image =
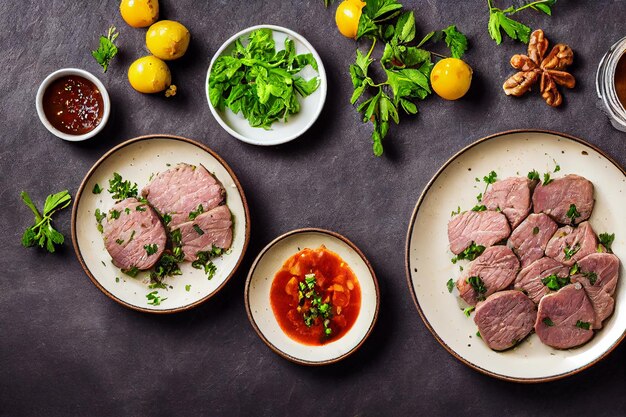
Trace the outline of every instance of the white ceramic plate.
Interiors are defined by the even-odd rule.
[[[558,379],[585,369],[604,357],[619,344],[626,334],[626,290],[624,268],[626,257],[626,217],[623,210],[626,205],[626,174],[622,168],[597,149],[582,140],[560,134],[542,131],[514,131],[497,134],[480,140],[470,145],[451,158],[431,180],[422,194],[413,213],[407,236],[406,263],[409,286],[420,314],[426,325],[441,344],[454,356],[475,369],[498,378],[523,382],[537,382]],[[459,205],[463,211],[469,209],[476,204],[476,195],[484,190],[484,183],[475,182],[494,169],[500,178],[518,175],[524,176],[533,169],[543,172],[552,172],[556,161],[562,169],[552,177],[575,173],[588,178],[595,186],[595,207],[590,221],[596,233],[609,232],[617,234],[612,249],[621,260],[620,279],[615,295],[615,312],[590,342],[576,349],[556,350],[544,345],[534,333],[513,349],[499,353],[491,350],[475,335],[477,330],[472,318],[466,318],[459,306],[456,288],[451,295],[446,288],[446,282],[459,276],[459,264],[453,265],[450,261],[453,255],[448,249],[447,226],[451,214]]]
[[[298,137],[308,130],[317,119],[323,108],[327,92],[327,79],[323,63],[318,53],[304,37],[293,31],[283,27],[271,25],[258,25],[246,29],[234,35],[221,46],[212,58],[207,74],[205,86],[207,99],[211,112],[220,125],[230,134],[241,141],[251,144],[264,146],[277,145],[290,141]],[[308,79],[314,76],[319,76],[320,84],[317,90],[305,98],[299,97],[301,107],[300,112],[289,117],[287,123],[275,122],[269,130],[251,127],[241,113],[235,114],[227,107],[224,112],[218,111],[212,106],[209,96],[209,81],[211,70],[215,61],[219,56],[231,53],[234,48],[234,43],[236,39],[240,38],[245,46],[247,42],[247,36],[253,31],[262,28],[272,29],[277,51],[283,49],[284,41],[288,37],[294,41],[297,54],[311,53],[318,63],[318,73],[308,65],[301,73],[304,78]]]
[[[271,349],[288,360],[305,365],[322,365],[336,362],[348,356],[360,347],[372,330],[377,318],[379,305],[379,291],[375,274],[366,258],[357,247],[344,237],[336,233],[320,229],[299,229],[287,233],[275,239],[264,248],[253,263],[246,282],[245,293],[245,304],[249,319],[256,332]],[[350,330],[340,339],[321,346],[303,345],[288,337],[281,329],[275,317],[270,304],[270,292],[273,278],[287,259],[304,248],[316,249],[321,245],[336,253],[351,267],[359,282],[361,290],[361,308],[356,321]]]
[[[77,256],[87,274],[95,285],[113,300],[133,309],[153,313],[169,313],[189,309],[208,299],[223,287],[239,266],[248,244],[250,227],[247,203],[239,182],[229,166],[215,153],[199,143],[180,137],[165,135],[153,135],[132,139],[117,146],[103,156],[88,172],[77,193],[72,213],[72,239]],[[142,272],[135,278],[127,276],[112,264],[101,234],[98,230],[94,214],[96,208],[106,212],[115,203],[107,191],[108,183],[114,172],[120,173],[124,179],[137,183],[140,191],[147,183],[152,174],[164,171],[181,162],[204,166],[220,180],[226,191],[226,201],[233,215],[234,221],[233,240],[231,252],[213,261],[217,268],[215,276],[209,281],[204,271],[192,268],[189,262],[181,263],[182,275],[166,278],[165,283],[173,288],[158,289],[158,296],[167,299],[157,306],[149,305],[146,295],[153,290],[148,288],[149,276],[147,272]],[[93,194],[92,189],[97,182],[103,190],[100,194]]]

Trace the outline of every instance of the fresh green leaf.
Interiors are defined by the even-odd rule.
[[[188,215],[189,220],[194,220],[196,217],[204,212],[204,208],[202,204],[199,204],[197,208],[193,211],[189,213],[189,217]],[[170,216],[170,220],[171,222],[171,218]]]
[[[579,212],[577,211],[576,206],[575,204],[570,204],[570,206],[566,214],[567,217],[570,218],[571,223],[574,224],[576,218],[581,216]]]
[[[566,245],[564,249],[563,249],[565,256],[564,256],[566,261],[567,260],[571,259],[573,255],[577,253],[580,249],[580,245],[581,244],[577,243],[572,247],[569,246],[571,245]]]
[[[451,294],[455,285],[453,279],[449,279],[446,284],[449,294],[450,292]]]
[[[137,197],[138,191],[136,183],[132,183],[128,180],[124,181],[122,177],[119,173],[115,172],[114,173],[113,179],[109,179],[109,187],[107,191],[112,194],[112,198],[117,201],[132,197]]]
[[[476,212],[485,211],[487,210],[487,207],[484,205],[475,205],[471,210]]]
[[[98,183],[96,183],[93,188],[92,191],[93,194],[100,194],[102,191],[102,189]]]
[[[578,320],[575,326],[582,329],[586,330],[590,330],[591,324],[592,323],[586,322],[584,322],[580,320]]]
[[[551,290],[556,291],[569,284],[570,284],[570,280],[569,276],[565,277],[560,277],[555,274],[551,274],[541,280],[542,284]]]
[[[466,282],[469,283],[472,288],[476,293],[477,296],[477,300],[481,301],[485,299],[485,295],[487,291],[487,289],[482,279],[478,276],[471,276],[466,279]]]
[[[468,42],[467,38],[464,34],[457,30],[456,25],[452,25],[443,30],[443,32],[445,35],[445,42],[450,50],[452,57],[457,58],[461,58],[465,53],[468,47]]]
[[[530,171],[527,176],[528,178],[529,179],[533,181],[535,180],[539,181],[540,180],[540,176],[538,172],[535,170],[531,171]]]
[[[549,183],[553,181],[550,177],[550,173],[544,173],[543,180],[543,185],[545,186],[549,184]]]
[[[395,35],[398,39],[400,43],[408,43],[412,41],[415,37],[416,31],[415,22],[415,18],[413,12],[406,12],[401,14],[398,19],[396,23],[395,30]]]
[[[148,256],[155,254],[158,250],[158,246],[155,242],[154,244],[148,244],[144,245],[144,249],[145,249]]]
[[[600,244],[604,246],[606,249],[608,253],[612,253],[612,245],[615,239],[615,233],[610,234],[608,233],[602,233],[600,234],[599,235],[599,240]]]
[[[485,249],[485,247],[481,245],[476,245],[473,241],[469,247],[462,252],[455,256],[451,261],[455,263],[459,260],[466,259],[471,261],[475,259],[483,253]]]
[[[106,36],[101,36],[99,39],[99,45],[98,49],[91,51],[91,54],[102,67],[105,74],[110,62],[113,58],[118,52],[118,49],[115,42],[119,34],[114,26],[110,26]]]
[[[56,245],[60,245],[64,243],[64,236],[52,227],[52,216],[57,212],[67,207],[71,202],[71,197],[66,189],[65,190],[55,194],[48,195],[44,203],[43,216],[39,211],[26,191],[21,191],[21,197],[24,203],[31,211],[34,215],[34,224],[25,230],[22,236],[21,242],[24,247],[38,246],[45,249],[49,252],[54,253]]]

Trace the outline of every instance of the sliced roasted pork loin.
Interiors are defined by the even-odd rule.
[[[620,260],[616,255],[608,253],[598,253],[596,252],[589,255],[578,261],[578,268],[581,273],[591,278],[592,285],[600,287],[610,295],[614,295],[618,280],[620,264]]]
[[[514,230],[508,240],[508,244],[518,256],[520,258],[522,269],[544,256],[544,252],[547,244],[557,230],[558,226],[550,217],[542,213],[540,214],[531,214]]]
[[[598,240],[589,222],[583,222],[578,227],[566,226],[559,228],[555,233],[546,246],[545,255],[554,259],[565,265],[571,266],[588,255],[596,252]]]
[[[454,254],[458,254],[462,252],[474,242],[477,245],[488,247],[508,237],[510,233],[510,228],[507,219],[502,213],[493,211],[467,211],[453,217],[448,224],[448,236],[450,244],[450,249]]]
[[[482,302],[478,303],[474,317],[474,321],[478,327],[481,337],[490,348],[497,351],[508,349],[514,346],[532,331],[537,315],[536,305],[525,295],[521,291],[509,290],[495,293]]]
[[[531,209],[531,194],[536,182],[524,177],[512,177],[495,182],[485,193],[482,199],[482,203],[490,210],[500,209],[502,213],[506,216],[512,228],[516,228],[527,216]]]
[[[114,265],[125,270],[136,268],[140,270],[150,269],[158,260],[164,251],[166,243],[166,231],[154,210],[147,205],[134,198],[129,198],[119,202],[112,207],[107,216],[106,221],[103,225],[104,240],[105,246],[111,257]]]
[[[535,190],[532,197],[534,212],[538,213],[542,212],[547,214],[560,224],[578,224],[590,218],[594,204],[593,194],[594,190],[593,184],[587,179],[577,175],[572,174],[553,180],[546,185],[538,185]],[[571,205],[574,205],[579,215],[578,217],[568,217]]]
[[[581,283],[574,283],[561,288],[558,292],[546,295],[541,300],[538,307],[537,319],[535,323],[535,331],[541,341],[547,345],[559,349],[568,349],[584,344],[593,337],[593,324],[595,320],[595,313],[592,305]]]
[[[196,260],[198,252],[210,252],[214,246],[225,250],[231,247],[233,234],[232,229],[232,220],[230,211],[227,206],[222,205],[202,214],[198,215],[194,220],[186,222],[178,226],[181,232],[182,249],[185,255],[185,260],[190,261]]]
[[[536,305],[546,295],[552,292],[542,281],[544,279],[552,275],[555,275],[560,278],[567,278],[569,274],[569,267],[563,265],[557,261],[551,258],[543,257],[521,270],[515,279],[514,284],[514,288],[524,292]]]
[[[595,315],[593,326],[594,329],[599,329],[603,327],[602,322],[612,314],[614,309],[614,298],[600,286],[596,286],[591,282],[595,282],[595,278],[591,275],[587,274],[577,274],[572,276],[571,277],[571,283],[579,283],[583,285],[586,293],[593,307]]]
[[[181,224],[190,220],[190,215],[208,211],[223,203],[225,198],[225,191],[217,179],[202,166],[198,166],[183,163],[155,176],[144,189],[141,193],[162,215],[167,214],[172,217],[169,225],[172,229]]]
[[[478,301],[482,300],[496,292],[505,289],[512,283],[516,276],[519,269],[519,261],[511,249],[505,246],[493,246],[488,248],[478,257],[467,265],[457,281],[456,285],[462,298],[470,305],[476,305]]]

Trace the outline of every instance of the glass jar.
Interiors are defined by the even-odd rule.
[[[612,124],[616,129],[626,132],[626,112],[625,105],[621,103],[618,97],[615,85],[616,68],[620,59],[626,52],[626,36],[615,43],[604,56],[600,62],[596,76],[596,89],[598,96],[602,103],[602,109],[609,118]]]

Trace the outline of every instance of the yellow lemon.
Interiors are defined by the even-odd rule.
[[[431,73],[430,78],[431,84],[436,94],[447,100],[455,100],[464,96],[470,88],[472,77],[472,70],[470,66],[460,59],[456,58],[447,58],[438,62],[434,67]]]
[[[129,26],[137,28],[146,27],[157,21],[159,13],[159,5],[158,0],[122,0],[120,6],[120,12],[124,20]]]
[[[155,56],[164,60],[171,60],[180,58],[184,55],[188,47],[190,40],[190,34],[186,27],[179,22],[167,20],[162,20],[152,25],[148,30],[146,34],[146,45],[149,51]]]
[[[128,78],[131,85],[134,89],[142,93],[156,93],[164,90],[171,85],[171,73],[166,63],[158,58],[153,56],[145,56],[132,63],[128,71]]]
[[[337,8],[335,18],[336,24],[341,34],[349,38],[355,39],[357,35],[358,27],[363,8],[367,4],[359,0],[344,0]]]

